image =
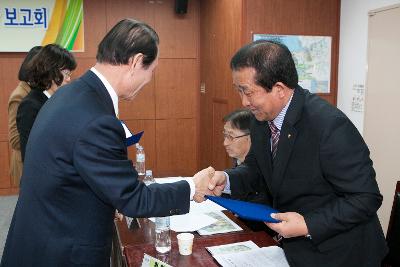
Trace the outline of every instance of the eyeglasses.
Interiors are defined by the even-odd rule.
[[[66,78],[70,78],[72,74],[72,72],[66,69],[62,69],[64,70],[61,70],[61,72],[64,76]]]
[[[248,133],[238,136],[233,136],[225,132],[223,132],[224,141],[226,139],[231,142],[235,140],[236,139],[246,136],[250,135],[250,133]]]

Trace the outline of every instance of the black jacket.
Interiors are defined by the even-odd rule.
[[[22,161],[24,161],[26,145],[28,140],[29,135],[35,120],[40,110],[44,104],[49,98],[41,91],[36,89],[32,89],[24,99],[21,102],[18,108],[16,119],[17,127],[20,137],[20,141]]]
[[[376,180],[368,147],[354,125],[342,112],[319,97],[297,86],[285,117],[280,134],[276,157],[272,165],[270,149],[270,132],[267,122],[255,121],[251,129],[252,146],[244,163],[240,167],[227,171],[230,177],[232,195],[243,190],[243,186],[247,180],[265,182],[267,187],[263,190],[271,196],[272,206],[282,212],[298,212],[304,216],[312,240],[302,237],[284,239],[282,245],[290,266],[380,266],[380,262],[387,252],[384,236],[376,212],[381,205],[382,199]]]

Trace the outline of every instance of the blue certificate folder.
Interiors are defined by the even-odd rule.
[[[142,131],[138,133],[126,138],[126,141],[125,139],[126,146],[130,146],[134,144],[138,143],[144,132],[145,131]]]
[[[272,218],[270,215],[272,213],[277,213],[280,212],[266,205],[248,202],[236,200],[220,197],[206,195],[205,197],[236,214],[245,219],[259,221],[276,223],[281,221]]]

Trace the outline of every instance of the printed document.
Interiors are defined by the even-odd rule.
[[[261,248],[238,252],[225,254],[218,254],[213,256],[218,262],[222,267],[258,267],[262,266],[277,267],[290,267],[286,259],[284,252],[280,247],[274,246],[264,247]]]

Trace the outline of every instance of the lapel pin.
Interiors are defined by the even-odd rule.
[[[288,134],[288,139],[292,138],[291,137],[291,134]]]

